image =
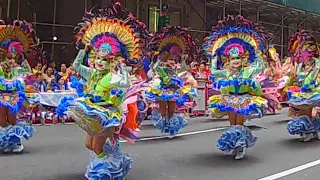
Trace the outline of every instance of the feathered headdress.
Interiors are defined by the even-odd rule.
[[[279,61],[279,59],[280,61],[279,56],[277,52],[276,48],[275,48],[271,46],[270,48],[269,46],[268,52],[268,56],[267,60],[268,62],[271,61]]]
[[[217,66],[220,70],[226,62],[233,57],[245,57],[250,64],[255,61],[257,56],[261,54],[267,54],[268,46],[268,34],[263,27],[254,24],[250,21],[239,15],[235,17],[233,16],[228,16],[225,20],[219,21],[217,25],[212,28],[212,33],[209,37],[205,38],[205,41],[203,47],[204,50],[209,59],[216,57],[217,59]]]
[[[35,54],[35,53],[38,49],[39,41],[33,28],[31,27],[33,26],[25,21],[14,20],[13,24],[7,24],[2,20],[0,20],[0,42],[1,60],[5,60],[5,59],[7,55],[14,56],[14,57],[19,54],[24,53],[30,53]]]
[[[82,20],[75,29],[75,37],[77,49],[78,47],[84,44],[91,44],[94,49],[85,57],[94,59],[100,56],[106,57],[115,56],[120,56],[124,58],[128,62],[126,63],[134,64],[141,62],[144,55],[143,49],[146,45],[145,39],[148,34],[146,30],[146,25],[138,20],[129,12],[121,7],[120,3],[115,3],[111,6],[107,6],[105,9],[100,9],[95,13],[91,11],[86,13]]]
[[[166,55],[174,55],[179,57],[180,58],[185,55],[188,55],[189,59],[187,59],[191,62],[193,60],[197,58],[197,54],[198,52],[196,43],[188,32],[186,28],[184,28],[176,26],[172,26],[164,28],[163,28],[161,32],[155,34],[154,36],[151,40],[149,45],[152,51],[161,56],[165,54]]]
[[[314,57],[318,58],[319,56],[319,51],[317,42],[315,38],[311,33],[304,30],[301,30],[301,31],[294,34],[291,38],[289,44],[288,50],[289,54],[293,59],[296,62],[300,62],[305,60],[307,56],[308,57]]]

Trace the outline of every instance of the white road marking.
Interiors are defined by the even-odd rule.
[[[259,180],[274,180],[290,175],[309,168],[316,166],[320,164],[320,159],[297,167],[281,172],[264,178],[258,179]]]
[[[220,128],[216,128],[205,130],[197,131],[189,132],[178,134],[174,137],[179,137],[193,135],[212,132],[223,130],[227,128],[228,127],[222,127]],[[145,141],[156,140],[169,138],[169,136],[157,136],[155,137],[148,137],[139,139],[137,142],[141,141]],[[120,141],[121,143],[126,142],[125,140],[122,140]]]

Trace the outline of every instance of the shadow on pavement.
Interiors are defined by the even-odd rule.
[[[81,174],[65,174],[55,175],[54,177],[50,176],[52,177],[47,177],[41,180],[88,180],[84,177],[85,169],[84,172]]]
[[[280,125],[286,124],[291,120],[288,119],[284,120],[272,121],[273,124]]]
[[[298,149],[304,150],[306,148],[314,148],[318,147],[319,149],[320,145],[320,140],[317,140],[315,139],[309,142],[300,142],[300,140],[299,136],[293,137],[292,135],[292,139],[286,139],[280,140],[280,141],[279,145],[281,142],[282,146],[285,146],[289,148]]]
[[[227,155],[222,152],[213,152],[211,153],[196,154],[193,156],[189,156],[188,161],[192,162],[193,167],[194,166],[205,166],[213,168],[220,168],[224,167],[233,168],[238,168],[249,167],[253,166],[257,164],[264,163],[258,157],[252,156],[253,155],[248,152],[248,156],[241,160],[234,160],[234,157],[230,155]],[[189,164],[185,162],[178,160],[178,162],[175,162],[180,164],[180,166],[188,166]]]

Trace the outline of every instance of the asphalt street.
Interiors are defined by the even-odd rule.
[[[222,131],[228,124],[226,120],[219,120],[204,118],[194,118],[189,121],[189,126],[183,130],[179,136],[173,139],[162,137],[158,131],[153,128],[149,121],[145,122],[142,128],[142,141],[137,142],[133,145],[122,143],[122,149],[131,155],[134,161],[133,167],[126,180],[271,180],[275,179],[286,180],[318,180],[320,175],[318,170],[320,166],[319,155],[320,141],[301,143],[297,138],[289,135],[286,130],[287,118],[285,110],[277,115],[267,116],[262,120],[252,122],[250,127],[259,138],[258,144],[247,151],[247,157],[239,162],[216,149],[216,142]],[[84,132],[75,125],[55,125],[51,126],[36,126],[37,132],[32,140],[25,142],[26,149],[23,155],[8,155],[0,154],[0,180],[82,180],[88,161],[89,154],[83,145],[84,141]]]

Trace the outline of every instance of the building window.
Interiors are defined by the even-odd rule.
[[[152,32],[156,32],[158,31],[159,19],[159,8],[158,8],[155,6],[150,6],[148,12],[149,10],[149,25],[148,23],[149,31]]]

